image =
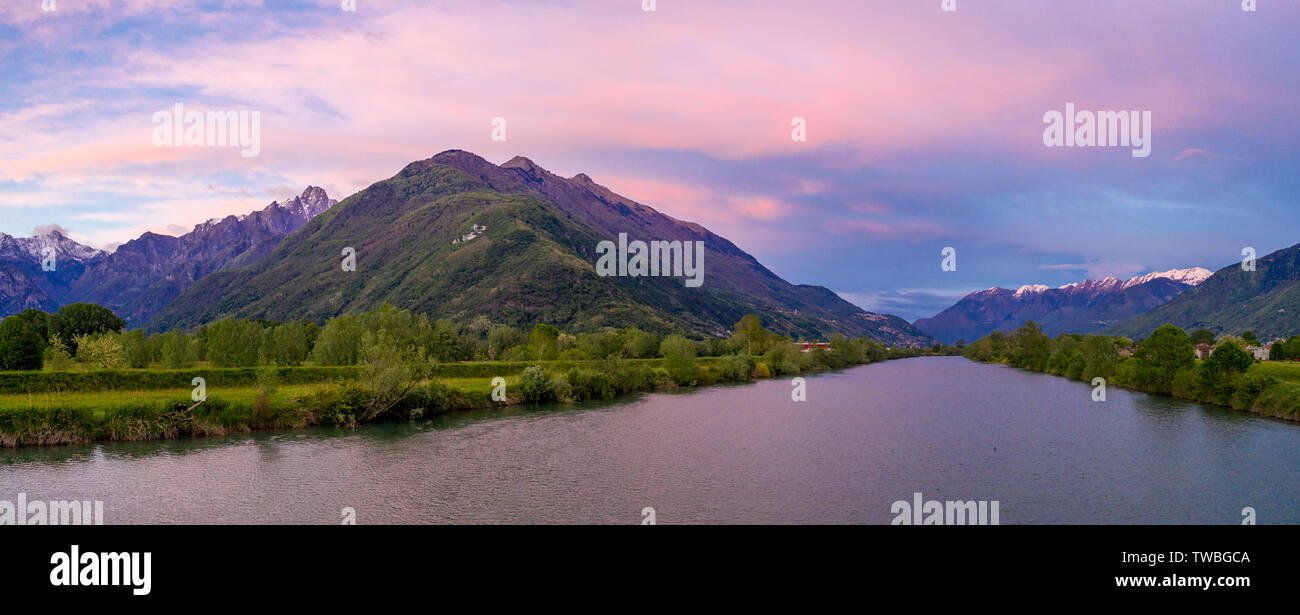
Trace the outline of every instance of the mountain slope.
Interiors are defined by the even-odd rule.
[[[231,216],[197,225],[190,233],[175,237],[147,232],[140,237],[122,245],[115,252],[87,267],[68,292],[68,300],[98,303],[110,308],[127,322],[129,327],[138,327],[178,296],[191,284],[214,271],[250,264],[267,255],[282,239],[334,204],[322,188],[309,186],[302,194],[285,203],[273,202],[265,208],[244,216]]]
[[[353,195],[284,240],[268,257],[245,269],[216,272],[194,285],[148,323],[151,329],[191,326],[226,316],[321,319],[386,303],[463,322],[482,312],[496,321],[523,327],[543,321],[580,329],[632,325],[655,329],[680,328],[721,335],[745,313],[758,312],[772,330],[817,338],[836,331],[902,344],[931,341],[900,318],[866,313],[823,288],[788,284],[728,241],[695,224],[681,222],[608,191],[583,175],[564,180],[519,157],[499,167],[467,152],[454,150],[408,165],[399,174]],[[626,231],[631,239],[704,241],[705,284],[689,289],[676,277],[599,277],[594,269],[596,243]],[[357,271],[347,272],[340,267],[344,247],[356,248]]]
[[[1219,333],[1240,334],[1248,330],[1253,331],[1260,340],[1268,340],[1300,334],[1300,243],[1257,259],[1255,272],[1242,271],[1239,263],[1222,268],[1203,283],[1166,304],[1105,329],[1106,333],[1137,338],[1144,337],[1163,324],[1173,324],[1189,331],[1204,327]]]
[[[1152,273],[1122,281],[1112,277],[1051,288],[1044,285],[1026,285],[1014,291],[997,287],[969,294],[951,307],[931,318],[917,320],[914,325],[945,343],[954,343],[960,339],[973,341],[995,330],[1010,331],[1031,320],[1042,325],[1045,333],[1052,336],[1062,333],[1090,333],[1168,302],[1207,278],[1211,273],[1201,267]]]

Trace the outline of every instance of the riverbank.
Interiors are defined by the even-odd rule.
[[[1240,380],[1242,386],[1228,395],[1216,395],[1200,386],[1202,368],[1200,363],[1178,372],[1168,392],[1141,385],[1137,377],[1138,361],[1130,357],[1121,357],[1114,363],[1114,371],[1105,379],[1107,385],[1154,395],[1159,395],[1247,412],[1288,421],[1300,422],[1300,363],[1273,361],[1254,363]],[[1072,377],[1068,374],[1048,369],[1035,369],[1015,365],[1008,359],[981,360],[967,356],[973,362],[998,364],[1092,384],[1093,375]]]
[[[795,356],[775,366],[748,356],[701,357],[688,360],[636,359],[590,361],[474,362],[438,364],[433,377],[406,390],[381,415],[369,416],[378,395],[366,382],[359,367],[210,368],[178,370],[125,370],[6,372],[0,375],[0,447],[65,445],[102,441],[128,441],[217,436],[261,430],[289,429],[316,426],[350,426],[379,421],[419,421],[443,413],[536,403],[571,403],[595,399],[611,400],[628,393],[667,390],[802,374],[924,354],[916,349],[896,349],[866,360],[847,361],[831,352],[790,353]],[[203,390],[197,392],[194,379],[203,378]]]

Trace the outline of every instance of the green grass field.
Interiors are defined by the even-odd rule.
[[[147,403],[162,406],[191,399],[192,387],[130,390],[79,391],[0,394],[0,412],[19,410],[51,410],[61,408],[85,409],[100,413],[131,404]],[[493,388],[490,378],[459,377],[437,379],[453,390],[472,397],[488,398]],[[225,387],[209,387],[208,399],[219,399],[240,406],[252,406],[260,390],[255,386]],[[332,386],[333,382],[280,385],[270,399],[271,404],[289,403],[298,398]],[[519,384],[519,376],[506,377],[507,391]]]
[[[1268,361],[1256,363],[1251,369],[1251,373],[1272,377],[1279,381],[1296,383],[1300,384],[1300,361]]]

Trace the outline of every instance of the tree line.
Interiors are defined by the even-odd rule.
[[[125,330],[125,322],[103,306],[87,303],[65,305],[52,315],[32,308],[0,320],[0,370],[38,370],[47,365],[54,369],[188,368],[204,363],[216,367],[295,366],[307,364],[323,366],[363,365],[375,361],[380,351],[397,354],[396,360],[421,362],[589,360],[662,358],[682,370],[694,357],[748,356],[766,376],[799,373],[805,360],[792,339],[764,329],[760,317],[751,314],[739,319],[730,338],[691,339],[679,333],[659,334],[632,327],[591,332],[566,332],[543,322],[526,331],[492,321],[481,315],[462,325],[386,305],[364,312],[337,316],[321,324],[309,321],[276,322],[260,319],[228,319],[210,323],[190,332],[176,330],[150,334],[141,329]],[[884,345],[866,338],[850,339],[837,335],[830,340],[833,352],[820,360],[832,367],[882,360],[888,354]]]
[[[996,362],[1088,382],[1100,376],[1113,385],[1249,410],[1263,390],[1273,383],[1271,378],[1248,373],[1255,359],[1245,348],[1240,338],[1222,336],[1208,358],[1197,362],[1194,340],[1186,331],[1173,325],[1164,325],[1142,340],[1135,342],[1127,338],[1098,335],[1061,334],[1054,338],[1046,336],[1039,325],[1031,321],[1009,333],[995,331],[966,347],[963,353],[969,359],[986,362]]]

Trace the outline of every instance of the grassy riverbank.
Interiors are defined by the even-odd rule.
[[[624,394],[793,375],[924,354],[919,350],[849,344],[837,350],[783,353],[773,364],[744,355],[693,358],[689,360],[633,359],[591,361],[473,362],[438,364],[432,377],[412,386],[380,414],[370,417],[378,392],[358,367],[198,368],[183,370],[141,369],[130,370],[2,372],[0,380],[0,447],[37,446],[105,441],[180,438],[324,425],[352,426],[373,421],[418,421],[439,413],[530,403],[569,403],[592,399],[611,399]],[[206,400],[191,411],[194,377],[204,377]],[[505,380],[505,401],[491,399],[497,376]]]
[[[1205,403],[1292,421],[1300,421],[1300,361],[1255,361],[1233,341],[1221,342],[1207,360],[1198,360],[1186,333],[1168,324],[1137,344],[1124,338],[1093,335],[1062,335],[1048,339],[1032,322],[1010,333],[996,332],[967,346],[962,352],[965,357],[978,362],[997,363],[1069,378],[1096,386],[1098,377],[1107,385]]]

